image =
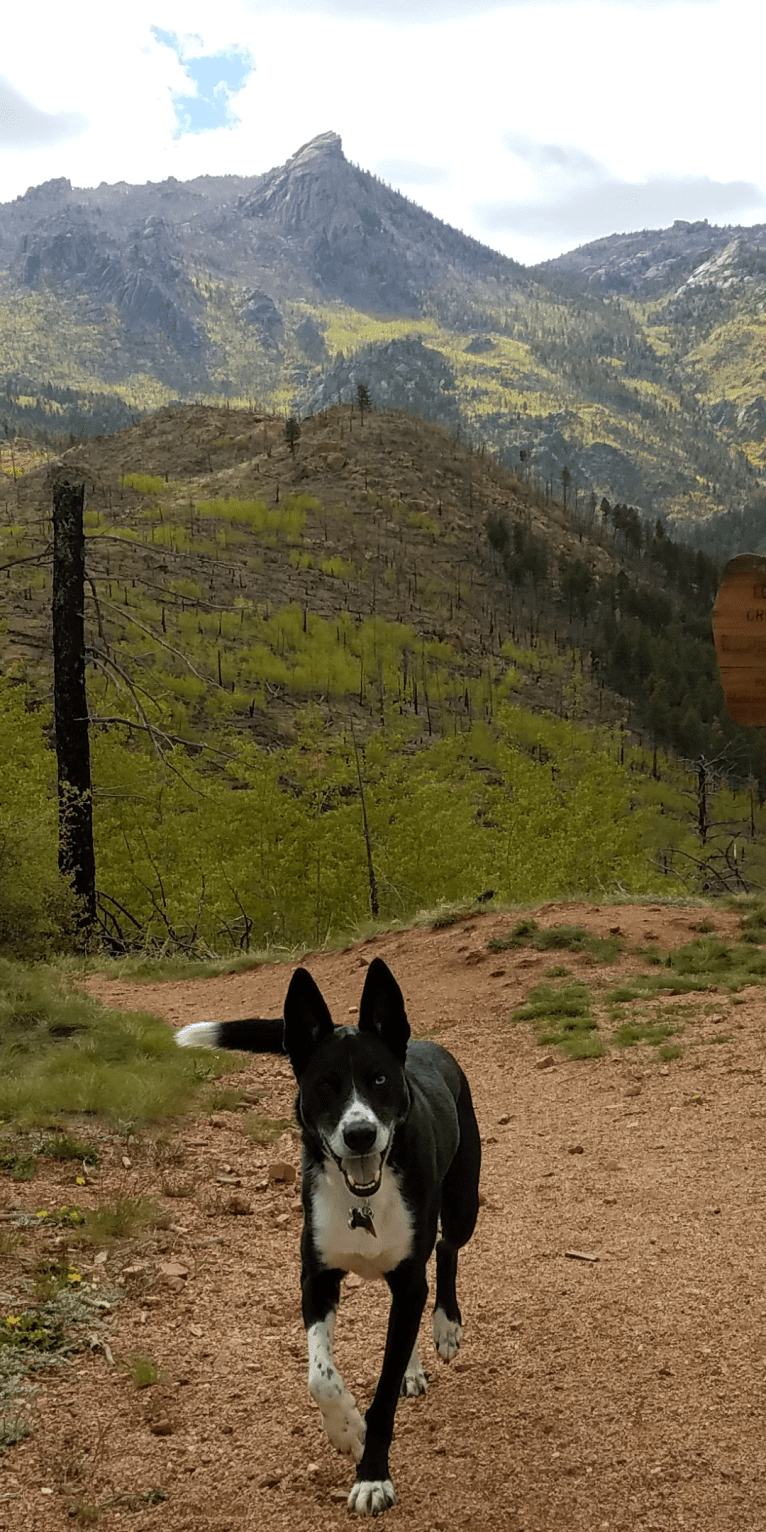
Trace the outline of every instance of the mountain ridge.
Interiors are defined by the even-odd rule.
[[[706,220],[695,221],[675,220],[671,227],[603,236],[529,269],[542,276],[561,275],[581,278],[589,285],[597,285],[610,292],[624,292],[647,297],[669,292],[680,273],[722,250],[734,241],[766,245],[766,225],[740,226],[711,224]]]
[[[766,294],[762,225],[750,231],[677,221],[671,229],[610,236],[539,267],[523,267],[449,226],[346,159],[339,135],[328,131],[303,144],[287,162],[261,174],[79,189],[60,177],[0,207],[0,429],[6,436],[103,430],[169,402],[227,399],[300,415],[352,394],[359,381],[373,385],[373,403],[426,415],[491,448],[507,466],[519,466],[550,494],[568,473],[577,494],[629,501],[648,518],[699,524],[714,512],[751,514],[763,497],[766,460],[761,310]]]

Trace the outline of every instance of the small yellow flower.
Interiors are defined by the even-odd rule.
[[[85,1177],[79,1175],[76,1179],[76,1184],[80,1186],[85,1185],[86,1183]]]
[[[11,1326],[20,1324],[21,1316],[9,1315],[6,1318],[6,1323]]]
[[[82,1277],[80,1273],[74,1270],[68,1272],[68,1281],[71,1283],[78,1283],[82,1281]]]
[[[49,1216],[48,1210],[43,1209],[38,1211],[36,1215],[38,1219],[45,1218]]]

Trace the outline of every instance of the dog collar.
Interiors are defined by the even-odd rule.
[[[365,1203],[360,1206],[354,1206],[349,1210],[348,1225],[349,1229],[354,1230],[358,1228],[363,1228],[374,1237],[378,1237],[374,1226],[373,1211],[369,1203]]]

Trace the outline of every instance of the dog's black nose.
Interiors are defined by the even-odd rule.
[[[368,1154],[374,1147],[377,1134],[375,1125],[365,1121],[357,1123],[351,1122],[345,1126],[343,1134],[344,1141],[348,1149],[353,1153],[359,1155]]]

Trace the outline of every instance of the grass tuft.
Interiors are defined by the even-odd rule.
[[[683,1048],[678,1044],[670,1044],[666,1043],[660,1045],[657,1051],[657,1056],[661,1062],[670,1062],[682,1056],[683,1054]]]
[[[171,1215],[151,1198],[140,1197],[120,1197],[85,1213],[79,1235],[83,1242],[101,1246],[132,1237],[145,1229],[167,1226],[172,1220]]]
[[[0,1415],[0,1452],[15,1445],[27,1438],[31,1432],[31,1426],[29,1421],[23,1414],[14,1414],[9,1411]]]
[[[675,1030],[670,1024],[656,1024],[649,1021],[640,1021],[636,1020],[621,1024],[613,1033],[613,1040],[621,1047],[631,1047],[643,1042],[653,1046],[664,1044],[667,1038],[671,1036]]]
[[[490,951],[497,952],[527,947],[543,952],[555,950],[565,950],[577,953],[586,953],[597,960],[606,963],[614,961],[624,946],[619,936],[599,937],[576,925],[556,925],[542,929],[533,918],[524,918],[517,922],[508,936],[491,938],[487,944]]]
[[[99,1158],[99,1153],[96,1147],[90,1142],[68,1133],[62,1131],[56,1133],[50,1138],[45,1141],[41,1149],[41,1154],[61,1162],[75,1161],[92,1165],[98,1164]]]
[[[545,983],[532,988],[526,1003],[515,1010],[514,1021],[531,1021],[535,1027],[537,1044],[559,1047],[567,1058],[578,1059],[601,1057],[605,1052],[604,1045],[597,1032],[597,1023],[590,1010],[590,997],[586,986],[576,980],[557,988]]]
[[[192,1050],[178,1050],[168,1023],[150,1015],[112,1011],[83,995],[70,990],[63,976],[46,969],[25,969],[20,964],[0,959],[0,1118],[21,1126],[48,1126],[62,1114],[96,1114],[112,1121],[124,1120],[128,1106],[132,1121],[157,1120],[177,1115],[189,1106],[200,1080]],[[63,1133],[46,1145],[45,1152],[61,1157],[94,1158],[93,1147]],[[15,1156],[11,1165],[0,1165],[17,1178],[31,1173]],[[221,1073],[229,1066],[211,1054],[207,1074]]]
[[[15,1181],[31,1180],[35,1174],[37,1159],[35,1154],[16,1148],[0,1148],[0,1171]]]
[[[273,1142],[294,1125],[289,1119],[271,1119],[264,1117],[257,1113],[248,1113],[241,1120],[239,1126],[241,1130],[256,1143],[260,1145],[267,1145]]]

